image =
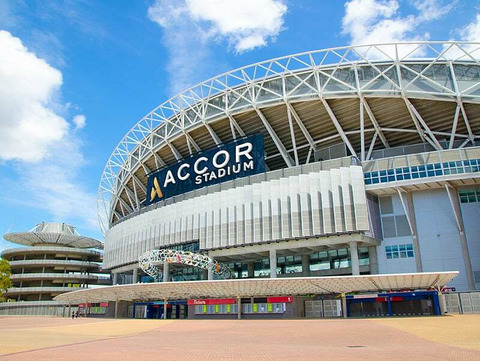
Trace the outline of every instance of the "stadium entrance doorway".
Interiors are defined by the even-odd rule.
[[[162,319],[180,319],[187,318],[188,312],[187,301],[179,300],[175,301],[171,301],[167,302],[166,313],[165,312],[165,306],[163,301],[141,302],[137,302],[133,304],[133,308],[132,317],[135,318]]]
[[[404,316],[433,315],[441,315],[441,311],[437,291],[415,291],[413,292],[403,292],[357,295],[347,295],[347,317],[361,317]]]

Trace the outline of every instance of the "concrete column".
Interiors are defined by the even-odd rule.
[[[415,254],[416,270],[418,272],[423,272],[423,268],[421,259],[421,255],[418,237],[414,207],[413,200],[412,192],[408,192],[406,196],[407,200],[409,221],[412,233],[412,237],[414,250]]]
[[[169,275],[169,264],[168,262],[164,262],[163,267],[163,282],[168,282],[170,276]]]
[[[241,319],[241,298],[239,297],[237,297],[237,319]]]
[[[120,299],[116,298],[115,305],[115,316],[114,316],[116,320],[118,317],[118,312],[119,300]]]
[[[310,256],[308,255],[302,255],[302,276],[306,277],[310,276],[310,271],[309,267],[310,261]]]
[[[249,262],[247,263],[248,271],[248,278],[254,278],[254,262]]]
[[[276,278],[277,276],[277,258],[276,251],[275,249],[271,249],[269,252],[270,264],[270,278]]]
[[[448,312],[446,304],[446,301],[444,296],[441,291],[438,291],[437,294],[438,295],[440,311],[441,315],[447,314]]]
[[[351,261],[352,275],[359,275],[360,273],[359,264],[358,251],[357,246],[357,242],[350,242],[350,249]]]
[[[368,247],[369,257],[370,269],[370,273],[373,274],[378,274],[379,272],[378,262],[377,247],[375,246],[370,246],[372,247]]]
[[[346,295],[344,294],[341,295],[342,305],[342,313],[344,318],[347,318],[347,306]]]
[[[116,285],[118,282],[118,275],[117,273],[113,273],[113,282],[112,280],[113,285]]]
[[[164,319],[167,319],[168,317],[168,310],[167,305],[168,307],[168,302],[166,298],[164,300]]]
[[[135,284],[138,282],[138,269],[136,266],[133,270],[133,272],[132,283]]]
[[[208,280],[212,280],[214,279],[213,268],[214,266],[215,268],[214,263],[213,265],[209,265],[208,272]],[[212,259],[213,261],[213,258]]]

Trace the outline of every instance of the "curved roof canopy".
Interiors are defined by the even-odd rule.
[[[374,150],[409,144],[428,143],[435,149],[473,145],[480,136],[480,98],[480,43],[454,42],[414,42],[340,47],[301,53],[256,63],[217,76],[184,91],[160,105],[140,120],[123,138],[110,156],[101,178],[98,195],[98,210],[101,229],[105,231],[115,222],[141,209],[145,200],[147,175],[156,169],[175,163],[181,159],[244,135],[254,133],[264,133],[267,166],[272,170],[308,163],[313,160],[312,152],[343,142],[351,155],[367,161]]]
[[[88,302],[153,300],[180,300],[200,298],[248,297],[285,296],[315,294],[337,294],[351,292],[377,292],[395,290],[440,289],[458,275],[458,271],[452,272],[437,272],[398,274],[347,276],[251,279],[203,281],[194,281],[146,283],[102,287],[71,292],[57,296],[54,300],[72,304]]]
[[[78,248],[103,248],[103,244],[99,241],[92,238],[81,236],[75,229],[75,227],[64,223],[41,222],[31,230],[27,232],[18,232],[5,234],[4,237],[7,241],[27,246],[37,246],[46,245],[50,246],[54,245]]]

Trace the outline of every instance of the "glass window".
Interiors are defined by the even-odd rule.
[[[399,237],[404,236],[409,236],[411,235],[411,231],[408,222],[406,215],[402,215],[398,216],[395,216],[396,229],[398,238]]]
[[[382,217],[383,232],[384,238],[396,237],[395,222],[395,218],[394,216],[391,216],[387,217]]]
[[[409,258],[414,258],[413,244],[403,244],[401,245],[397,245],[387,246],[385,247],[386,257],[388,259]]]
[[[379,201],[382,215],[383,214],[392,214],[393,212],[393,208],[392,197],[379,197]]]

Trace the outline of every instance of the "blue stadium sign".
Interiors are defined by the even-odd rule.
[[[221,145],[223,146],[206,151],[192,157],[183,159],[178,163],[172,166],[164,168],[149,175],[147,182],[147,191],[146,204],[148,205],[186,192],[238,178],[265,172],[264,149],[264,142],[263,135],[257,134]]]

